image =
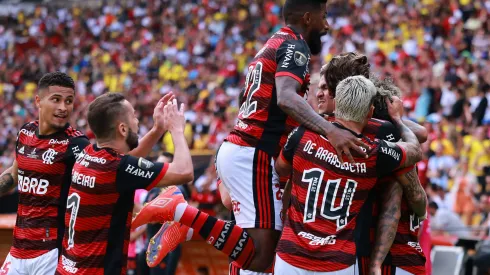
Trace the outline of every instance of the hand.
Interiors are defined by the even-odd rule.
[[[381,268],[378,266],[370,266],[369,275],[379,275],[383,274],[381,272]]]
[[[163,111],[163,115],[165,128],[172,133],[183,133],[185,127],[184,104],[182,103],[179,111],[176,98],[171,101],[168,101],[166,105],[164,106]]]
[[[348,131],[336,127],[332,127],[332,130],[328,136],[329,141],[335,149],[338,157],[341,162],[343,162],[342,154],[345,154],[351,163],[355,163],[354,159],[351,154],[349,150],[353,150],[360,154],[366,158],[369,157],[364,150],[370,148],[365,144],[358,138]]]
[[[165,122],[164,123],[163,110],[164,106],[169,102],[174,101],[175,97],[172,92],[169,92],[159,100],[154,110],[153,117],[154,124],[152,128],[162,134],[167,130],[164,126]]]
[[[397,121],[401,119],[401,115],[403,112],[403,106],[402,102],[398,97],[394,96],[393,96],[391,100],[388,98],[385,99],[388,108],[388,112],[393,121]]]

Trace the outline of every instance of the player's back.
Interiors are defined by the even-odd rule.
[[[290,137],[281,157],[288,158],[284,156],[287,147],[294,146],[292,182],[291,203],[288,211],[282,236],[277,249],[278,257],[299,268],[316,271],[331,271],[342,270],[356,263],[356,248],[354,234],[357,216],[371,189],[375,186],[380,171],[375,168],[380,165],[378,157],[378,147],[383,145],[377,141],[372,141],[360,135],[371,148],[368,152],[369,159],[354,155],[356,163],[340,163],[333,147],[326,138],[303,128],[299,127]],[[386,170],[394,168],[388,164]]]
[[[81,133],[68,125],[63,129],[51,135],[39,135],[39,121],[34,121],[24,125],[19,131],[16,148],[16,159],[18,167],[18,180],[19,200],[16,224],[14,229],[13,244],[10,253],[17,259],[31,259],[42,255],[53,249],[60,248],[63,231],[63,221],[67,195],[70,182],[71,169],[76,155],[89,141]]]
[[[72,176],[72,182],[69,193],[65,218],[65,226],[67,230],[63,242],[63,252],[57,269],[58,274],[125,274],[126,270],[125,266],[129,241],[129,227],[132,215],[134,192],[119,193],[116,184],[117,169],[123,157],[111,149],[95,147],[97,145],[90,145],[79,155],[73,169]]]
[[[277,97],[275,83],[275,77],[282,76],[289,76],[297,80],[302,86],[299,95],[305,97],[309,86],[309,73],[308,68],[310,56],[308,45],[301,35],[289,27],[283,27],[271,37],[257,54],[249,66],[245,84],[244,98],[239,113],[237,123],[226,140],[237,145],[255,147],[271,155],[276,156],[281,148],[285,143],[288,134],[299,124],[281,110],[277,104]]]

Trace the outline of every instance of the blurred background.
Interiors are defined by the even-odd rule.
[[[21,125],[37,118],[37,111],[33,103],[37,82],[44,73],[60,70],[69,74],[76,82],[76,102],[72,125],[93,138],[85,117],[88,104],[98,95],[108,92],[123,92],[138,111],[141,137],[152,127],[152,113],[155,101],[171,90],[187,105],[185,135],[192,149],[196,170],[196,181],[188,186],[189,199],[202,208],[226,218],[228,214],[222,207],[217,189],[213,161],[214,152],[234,125],[238,108],[237,97],[245,79],[248,63],[271,35],[283,25],[281,10],[284,0],[183,0],[111,1],[40,0],[36,1],[0,1],[0,167],[2,171],[13,163],[16,134]],[[310,97],[315,94],[320,67],[341,52],[357,51],[368,55],[373,70],[381,77],[391,77],[402,90],[406,117],[423,124],[429,132],[429,140],[422,145],[426,157],[418,164],[419,176],[431,201],[433,244],[462,247],[464,272],[469,272],[473,264],[483,259],[490,260],[490,249],[485,240],[489,236],[490,216],[490,105],[490,0],[351,0],[329,1],[328,17],[331,32],[323,38],[322,54],[311,59],[311,74]],[[152,160],[174,150],[170,135],[166,134],[153,151]],[[191,271],[183,271],[180,264],[181,274],[219,274],[206,259]],[[17,198],[16,193],[0,200],[0,213],[15,213]],[[144,194],[136,202],[141,203],[146,199]],[[214,265],[227,265],[226,259]]]

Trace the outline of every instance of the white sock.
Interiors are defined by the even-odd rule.
[[[194,232],[193,228],[189,228],[189,229],[186,236],[186,241],[190,241],[192,239],[193,235],[193,230]]]
[[[174,221],[179,222],[184,213],[186,208],[188,204],[186,203],[179,203],[176,209],[174,216]]]

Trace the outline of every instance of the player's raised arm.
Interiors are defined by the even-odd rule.
[[[184,135],[185,122],[184,111],[184,104],[181,104],[180,111],[177,105],[177,101],[175,99],[164,107],[164,116],[165,128],[171,133],[173,142],[175,149],[175,155],[172,163],[168,164],[169,166],[168,170],[163,178],[157,185],[158,186],[178,185],[187,183],[194,180],[194,173],[192,160],[188,145]]]
[[[305,80],[304,78],[307,73],[308,69],[309,54],[304,45],[296,41],[287,40],[278,48],[276,57],[278,66],[276,71],[275,80],[278,106],[286,113],[303,126],[323,135],[326,136],[335,148],[337,152],[339,159],[342,159],[342,153],[345,153],[350,161],[354,162],[352,155],[350,154],[350,150],[354,150],[362,155],[366,155],[359,146],[368,147],[364,144],[353,135],[347,131],[339,129],[319,116],[311,107],[298,93]]]
[[[375,243],[371,255],[370,270],[370,274],[379,274],[381,266],[393,243],[397,230],[398,223],[401,216],[401,203],[403,192],[401,186],[397,182],[389,181],[382,184],[381,202],[378,222],[377,226]]]
[[[8,194],[12,191],[16,184],[17,180],[17,173],[18,169],[17,166],[17,162],[18,161],[14,160],[12,166],[6,169],[0,176],[0,197],[4,196]]]
[[[160,99],[157,104],[154,110],[153,117],[154,124],[152,128],[139,142],[139,146],[128,153],[128,154],[133,156],[140,157],[146,157],[151,152],[153,147],[160,139],[163,135],[167,129],[164,127],[163,114],[163,109],[167,102],[171,101],[175,98],[172,92],[170,92]]]

